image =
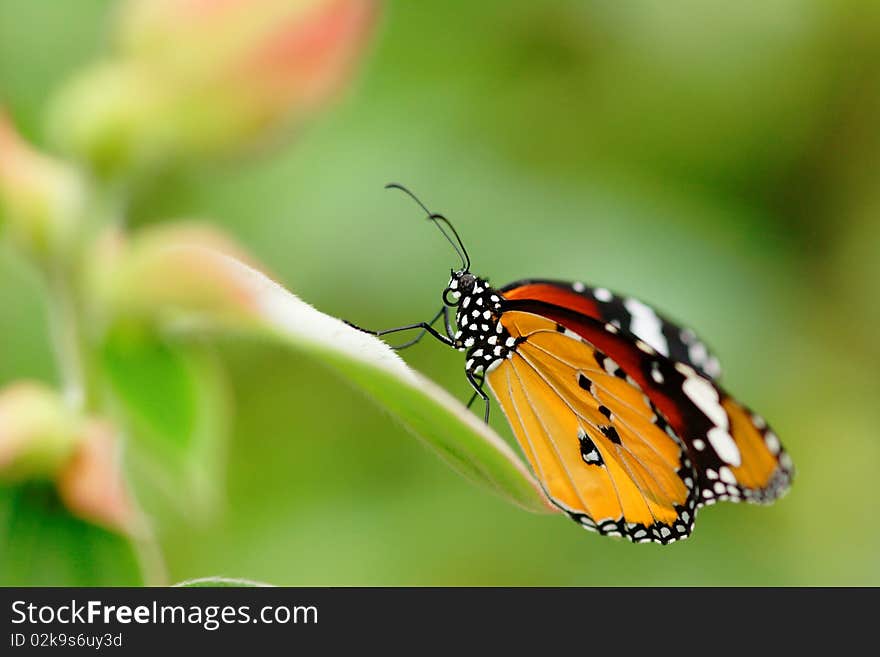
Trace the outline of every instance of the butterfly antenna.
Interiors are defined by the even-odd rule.
[[[404,186],[398,183],[389,183],[385,185],[385,189],[397,189],[405,193],[413,199],[425,212],[429,220],[433,221],[440,231],[453,247],[458,255],[462,260],[464,270],[469,270],[471,261],[462,241],[456,230],[445,216],[436,213],[432,213],[418,198],[414,193]],[[455,237],[455,242],[442,226],[446,225]]]

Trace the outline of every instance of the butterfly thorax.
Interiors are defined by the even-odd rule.
[[[456,308],[455,320],[458,329],[454,336],[454,347],[466,353],[466,371],[475,374],[481,374],[495,368],[505,359],[511,357],[516,348],[516,341],[504,327],[501,322],[503,298],[501,294],[492,288],[486,280],[465,271],[453,272],[448,286],[444,293],[444,300],[447,304]]]

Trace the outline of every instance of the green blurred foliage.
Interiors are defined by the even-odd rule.
[[[222,574],[281,584],[450,584],[605,585],[880,584],[880,527],[873,521],[880,498],[872,484],[880,464],[880,350],[876,339],[880,286],[880,6],[867,0],[735,3],[455,1],[391,2],[364,73],[340,105],[308,128],[294,143],[258,158],[169,174],[138,196],[136,224],[189,216],[208,217],[238,237],[286,286],[323,311],[379,328],[430,318],[455,257],[405,198],[382,191],[382,183],[398,179],[456,222],[479,272],[500,283],[532,275],[579,279],[638,295],[697,328],[721,357],[728,389],[769,418],[799,467],[791,494],[773,507],[718,505],[701,513],[693,538],[670,547],[631,545],[585,533],[561,517],[532,516],[465,482],[385,415],[322,366],[272,346],[225,340],[218,350],[229,371],[235,409],[222,508],[210,521],[196,525],[172,509],[161,513],[160,534],[172,581]],[[28,137],[39,142],[51,88],[95,56],[111,2],[42,3],[0,0],[0,96]],[[0,253],[0,379],[54,378],[41,289],[13,256]],[[31,580],[23,525],[12,523],[14,554],[3,554],[3,582],[74,584],[87,580],[92,554],[76,553],[51,573]],[[467,399],[460,356],[428,342],[405,353],[409,363]],[[119,575],[102,573],[116,583],[131,583],[122,566]],[[496,406],[491,423],[510,437]]]
[[[3,586],[134,586],[144,584],[137,555],[132,544],[119,535],[72,517],[59,501],[53,487],[47,484],[28,484],[9,488],[0,488],[0,543],[4,548],[0,555],[0,576]]]
[[[227,383],[214,353],[204,346],[157,340],[134,327],[119,327],[107,339],[101,356],[119,424],[129,427],[131,473],[141,491],[140,501],[150,514],[176,510],[187,520],[214,514],[223,491],[223,468],[227,451],[229,403]]]

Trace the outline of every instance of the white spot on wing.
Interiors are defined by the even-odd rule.
[[[660,384],[664,383],[665,380],[662,374],[658,368],[658,364],[655,360],[652,364],[651,374],[652,378],[656,383]]]
[[[779,440],[777,436],[772,431],[768,431],[765,437],[765,442],[769,450],[773,455],[777,455],[781,449],[781,445]]]
[[[654,354],[654,349],[650,345],[645,342],[641,340],[637,340],[636,343],[637,348],[642,351],[649,354]]]
[[[716,380],[721,374],[721,368],[720,364],[718,360],[715,356],[710,356],[706,362],[703,367],[704,371],[711,377]]]
[[[741,465],[741,456],[735,442],[729,432],[729,422],[727,414],[720,402],[718,392],[710,382],[698,376],[690,376],[684,382],[682,388],[685,393],[708,419],[717,425],[707,432],[708,440],[720,458],[725,462],[735,466]]]
[[[603,302],[609,302],[614,297],[609,290],[605,288],[595,288],[593,292],[596,299]]]
[[[650,307],[633,298],[628,298],[624,301],[624,305],[631,315],[631,332],[645,341],[666,357],[669,353],[667,341],[662,332],[662,322]]]
[[[700,342],[696,342],[689,346],[688,352],[691,362],[698,366],[703,365],[708,356],[707,350],[704,344]]]
[[[719,427],[715,427],[708,432],[707,436],[711,445],[722,460],[736,467],[741,466],[741,455],[732,437],[728,431]]]
[[[690,376],[684,382],[682,386],[684,392],[704,414],[716,425],[726,430],[728,426],[728,417],[720,402],[717,390],[707,380],[697,376]]]
[[[736,484],[737,481],[731,470],[726,466],[722,466],[719,470],[720,479],[728,484]]]

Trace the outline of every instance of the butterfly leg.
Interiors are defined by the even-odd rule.
[[[478,382],[476,378],[471,372],[466,370],[466,376],[474,391],[473,395],[467,405],[468,409],[472,405],[478,395],[482,399],[485,405],[484,420],[488,425],[490,408],[490,400],[482,388],[484,381],[484,377],[481,377]]]
[[[415,339],[401,345],[392,348],[401,349],[416,343],[427,333],[431,335],[440,341],[450,346],[454,346],[454,342],[451,337],[442,335],[431,325],[444,314],[442,309],[430,322],[421,322],[394,328],[376,331],[363,328],[345,320],[343,320],[346,324],[360,331],[379,337],[388,334],[409,330],[422,329],[422,331]]]
[[[478,396],[477,392],[474,392],[471,396],[469,400],[466,405],[469,410]],[[479,388],[482,389],[484,378],[481,374],[479,377],[478,384]],[[478,377],[475,375],[475,380]]]
[[[449,311],[449,307],[444,305],[441,310],[444,320],[444,324],[447,336],[452,340],[455,340],[455,332],[452,326]]]
[[[454,334],[451,325],[447,306],[443,306],[439,312],[427,323],[431,326],[442,316],[444,320],[444,324],[447,336],[451,339],[454,339]],[[392,345],[392,349],[401,350],[417,344],[428,332],[423,328],[416,337],[404,343],[397,345]]]

